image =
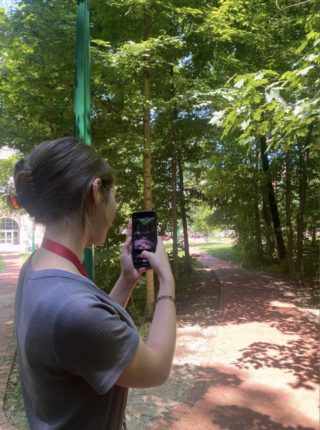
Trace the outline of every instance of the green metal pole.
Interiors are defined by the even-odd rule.
[[[77,19],[76,42],[76,79],[75,86],[74,109],[74,127],[75,137],[81,140],[88,145],[92,145],[91,130],[91,117],[90,112],[91,108],[90,91],[90,23],[89,0],[77,0]],[[92,280],[94,277],[94,246],[85,248],[84,258],[84,262],[87,272]]]

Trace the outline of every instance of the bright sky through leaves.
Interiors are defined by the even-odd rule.
[[[16,0],[0,0],[0,7],[4,8],[7,12],[8,11],[16,4]]]

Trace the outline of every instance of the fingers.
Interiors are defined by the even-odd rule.
[[[127,226],[127,230],[126,235],[127,235],[126,239],[127,241],[129,237],[131,240],[132,234],[132,223],[133,222],[129,221]]]
[[[130,235],[131,237],[132,231],[132,220],[129,220],[127,227],[127,235]]]
[[[124,244],[124,248],[129,252],[131,251],[132,239],[132,223],[131,219],[128,223],[127,228],[126,239]]]
[[[150,257],[151,252],[145,250],[141,252],[140,257],[145,258],[149,260],[149,255]]]
[[[157,239],[157,243],[156,248],[154,252],[145,250],[140,254],[143,256],[145,256],[142,254],[146,253],[145,255],[147,259],[147,256],[151,257],[159,253],[159,249],[160,251],[163,247],[163,244],[160,237],[158,235]]]

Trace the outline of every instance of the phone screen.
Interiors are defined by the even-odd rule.
[[[134,266],[138,268],[140,267],[151,268],[147,260],[140,257],[141,252],[144,250],[155,252],[156,247],[157,243],[157,229],[156,212],[152,211],[143,211],[139,212],[134,212],[132,215],[132,254]]]

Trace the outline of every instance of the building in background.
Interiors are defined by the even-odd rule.
[[[6,251],[17,252],[30,252],[39,247],[43,238],[44,230],[43,226],[35,224],[31,218],[26,214],[15,215],[2,213],[0,211],[0,252]]]
[[[14,212],[5,204],[7,195],[14,190],[13,179],[11,175],[1,175],[7,178],[0,185],[1,202],[0,209],[0,252],[15,252],[30,252],[40,246],[44,232],[44,227],[40,225],[35,224],[30,216],[23,211]],[[16,155],[16,152],[6,147],[2,147],[0,150],[0,160],[8,160]]]

